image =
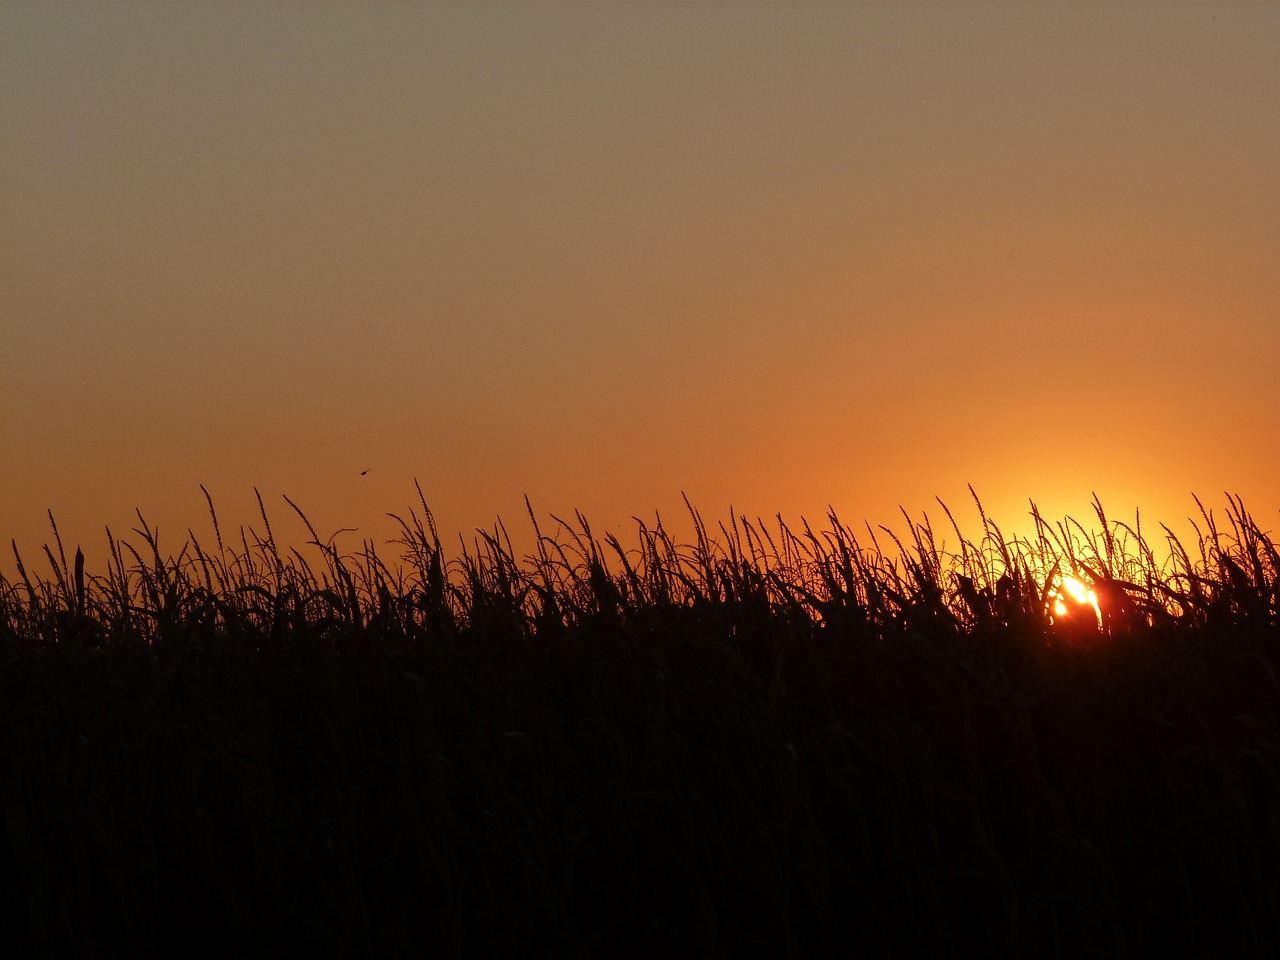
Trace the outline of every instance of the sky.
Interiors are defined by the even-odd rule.
[[[541,519],[584,512],[595,531],[630,536],[638,519],[678,526],[685,495],[711,524],[739,515],[901,525],[899,509],[940,519],[939,496],[974,534],[970,484],[1003,527],[1019,530],[1033,500],[1047,516],[1088,518],[1094,493],[1116,518],[1172,523],[1238,493],[1267,530],[1280,516],[1280,3],[706,3],[308,4],[0,3],[0,538],[15,540],[33,570],[53,512],[68,551],[82,544],[91,568],[106,561],[106,528],[131,541],[139,509],[167,548],[213,536],[201,484],[211,493],[225,533],[257,522],[256,488],[282,542],[308,538],[283,495],[344,549],[386,543],[421,488],[448,544],[502,520],[517,538],[527,527],[526,496]]]

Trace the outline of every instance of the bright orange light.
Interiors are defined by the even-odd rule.
[[[1068,597],[1076,604],[1080,605],[1087,604],[1091,606],[1098,618],[1098,622],[1102,621],[1101,613],[1096,592],[1074,577],[1064,575],[1060,578],[1059,585],[1055,593],[1054,612],[1056,616],[1061,617],[1068,614],[1068,608],[1066,602]]]

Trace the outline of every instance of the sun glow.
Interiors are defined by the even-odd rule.
[[[1099,623],[1103,620],[1096,592],[1074,577],[1062,576],[1054,596],[1053,610],[1056,617],[1066,617],[1085,605],[1091,606]]]

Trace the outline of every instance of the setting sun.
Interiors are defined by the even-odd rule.
[[[1096,592],[1074,577],[1062,576],[1055,594],[1053,610],[1056,617],[1067,617],[1085,605],[1092,607],[1098,622],[1102,623],[1102,615]]]

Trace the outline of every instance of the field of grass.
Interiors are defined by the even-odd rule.
[[[145,523],[130,541],[112,539],[108,569],[93,573],[57,539],[0,584],[0,937],[8,955],[126,956],[218,951],[236,945],[419,956],[814,955],[919,956],[924,949],[989,956],[1276,956],[1280,950],[1280,554],[1237,498],[1220,515],[1202,509],[1194,543],[1111,521],[1098,503],[1089,524],[1037,520],[1033,539],[1007,538],[986,516],[975,536],[907,516],[898,530],[729,519],[710,531],[691,509],[696,534],[687,545],[640,523],[631,543],[593,534],[585,517],[538,526],[532,555],[517,557],[501,527],[453,556],[442,549],[425,502],[404,516],[398,561],[387,563],[371,545],[348,557],[318,536],[305,552],[278,549],[269,524],[216,540],[163,556]],[[1092,590],[1097,607],[1065,589],[1068,575]]]

